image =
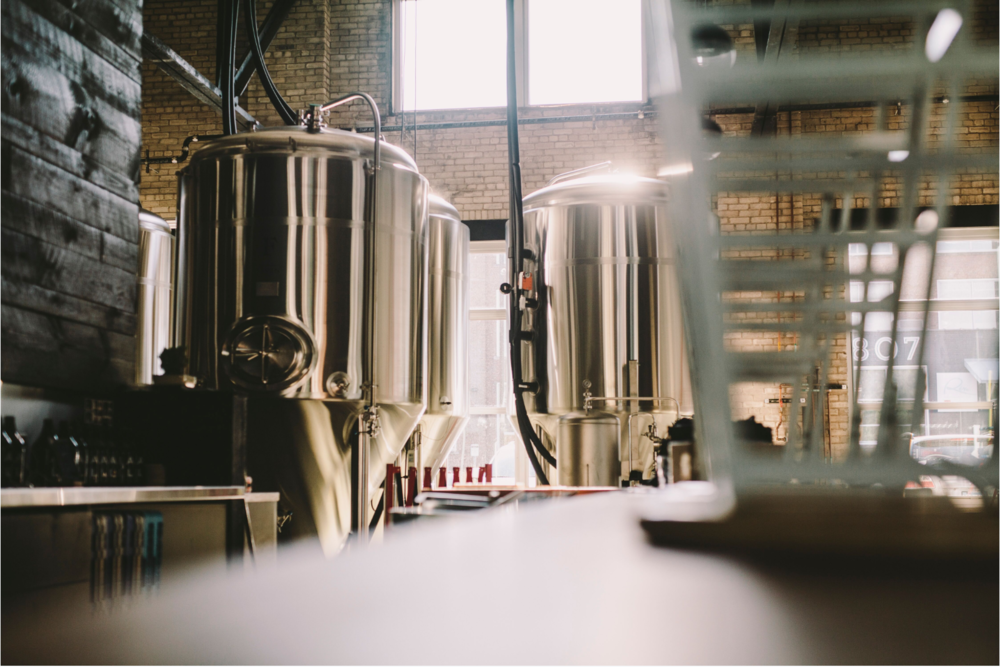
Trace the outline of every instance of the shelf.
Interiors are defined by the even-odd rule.
[[[199,486],[179,487],[152,486],[148,487],[53,487],[31,488],[7,488],[0,490],[0,509],[118,504],[221,501],[243,499],[245,492],[244,488],[239,486]]]

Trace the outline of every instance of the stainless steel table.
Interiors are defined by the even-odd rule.
[[[105,616],[69,610],[3,610],[3,662],[328,663],[466,664],[657,663],[992,663],[998,663],[998,589],[996,572],[843,571],[831,563],[804,564],[791,571],[726,556],[653,547],[647,543],[636,516],[641,499],[622,492],[560,500],[397,528],[386,541],[326,562],[310,547],[282,554],[277,571],[228,578],[192,573],[187,584],[125,614]]]

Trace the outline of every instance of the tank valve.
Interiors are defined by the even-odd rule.
[[[524,391],[531,393],[537,393],[539,386],[537,382],[529,382],[527,383],[521,383],[517,385],[519,390]]]
[[[535,256],[532,250],[526,248],[521,250],[521,255],[522,259],[527,260],[534,260]]]
[[[538,306],[538,300],[534,298],[527,297],[521,296],[521,305],[522,309],[536,309]]]
[[[323,125],[322,120],[322,107],[318,104],[310,104],[308,110],[305,115],[305,119],[308,133],[319,133]]]
[[[502,283],[500,287],[500,291],[504,294],[509,294],[513,291],[513,287],[508,283],[504,282],[506,283]]]
[[[518,336],[519,340],[528,342],[532,342],[534,339],[534,331],[519,331]]]

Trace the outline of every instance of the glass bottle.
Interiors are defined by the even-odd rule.
[[[29,450],[24,437],[17,431],[14,417],[8,416],[3,419],[2,436],[2,483],[3,487],[24,486],[27,482]]]
[[[52,419],[46,418],[43,422],[42,431],[32,446],[30,462],[31,472],[31,480],[34,486],[58,486],[62,482],[58,466],[57,451],[59,438]]]
[[[84,424],[82,428],[86,442],[87,458],[87,473],[85,485],[90,486],[101,486],[101,444],[99,439],[96,435],[96,430],[93,424]]]
[[[121,465],[121,459],[114,433],[110,427],[105,424],[102,428],[102,434],[104,441],[104,447],[107,454],[107,485],[112,486],[119,486],[122,484]]]
[[[82,453],[78,442],[70,431],[69,422],[65,420],[61,420],[59,425],[58,455],[61,485],[66,486],[82,484],[81,473]]]
[[[112,468],[110,459],[109,444],[105,427],[101,424],[95,425],[95,432],[99,446],[99,486],[108,486],[112,485]]]
[[[71,434],[78,444],[80,453],[80,463],[77,469],[76,484],[85,486],[90,485],[90,469],[91,461],[89,441],[84,424],[79,421],[74,421],[71,425]]]

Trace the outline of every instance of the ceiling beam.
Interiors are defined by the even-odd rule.
[[[195,98],[212,108],[221,115],[223,107],[221,91],[178,54],[149,32],[144,32],[141,43],[144,58],[156,64],[158,68],[176,81]],[[255,118],[237,104],[236,111],[237,122],[246,129],[259,124]]]

